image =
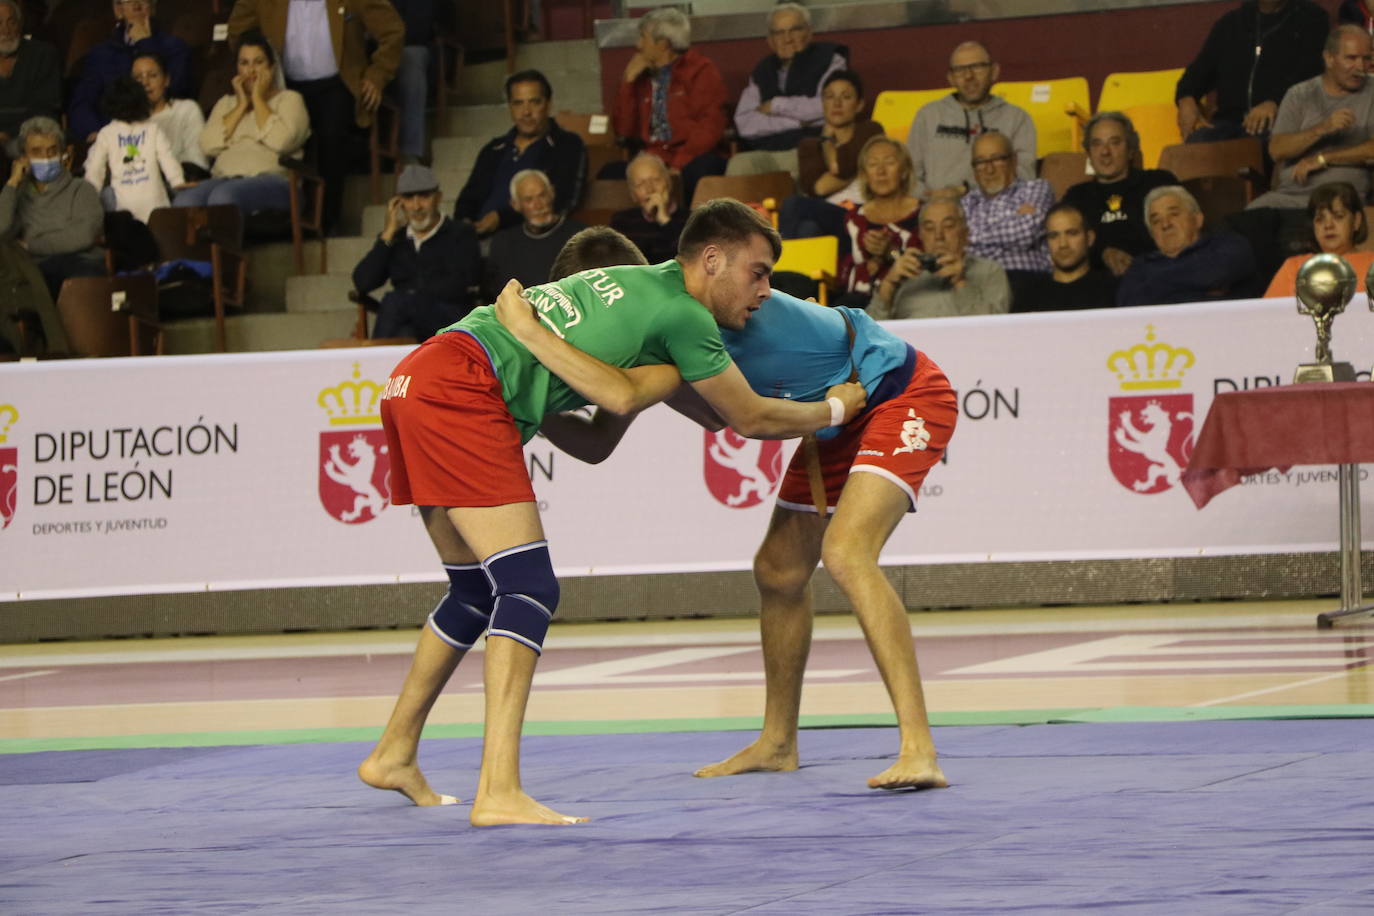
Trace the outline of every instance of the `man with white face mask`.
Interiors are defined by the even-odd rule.
[[[97,244],[103,230],[103,209],[93,185],[73,177],[62,162],[65,148],[63,131],[56,122],[43,116],[24,121],[19,134],[20,156],[12,166],[10,177],[0,193],[0,238],[15,239],[28,250],[42,272],[54,301],[63,282],[67,277],[104,275],[103,253]]]

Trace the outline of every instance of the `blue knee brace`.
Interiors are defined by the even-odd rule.
[[[469,649],[488,627],[494,603],[490,580],[480,564],[455,565],[444,564],[451,584],[449,590],[430,615],[427,623],[435,635],[454,648]]]
[[[482,564],[493,587],[495,599],[488,636],[497,635],[512,639],[540,653],[549,624],[559,601],[560,589],[553,571],[546,541],[541,540],[509,549],[490,556]]]

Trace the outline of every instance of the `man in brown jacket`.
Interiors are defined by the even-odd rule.
[[[288,87],[302,95],[309,113],[321,176],[326,180],[324,221],[327,230],[337,221],[354,139],[353,125],[369,127],[382,93],[399,66],[404,41],[405,25],[388,0],[236,0],[227,25],[231,42],[248,29],[259,28],[278,52]],[[366,42],[369,37],[377,44],[369,59]]]

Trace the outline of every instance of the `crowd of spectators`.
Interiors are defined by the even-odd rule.
[[[1178,127],[1189,143],[1257,136],[1273,181],[1243,212],[1212,216],[1171,172],[1142,167],[1140,136],[1124,112],[1100,111],[1081,127],[1088,173],[1060,196],[1037,174],[1036,127],[1027,111],[991,92],[1001,70],[990,48],[971,37],[949,49],[948,93],[919,108],[902,143],[869,118],[862,64],[845,45],[816,36],[808,8],[785,1],[766,12],[766,49],[733,100],[711,54],[692,44],[692,19],[675,7],[656,7],[640,19],[636,48],[620,76],[609,119],[623,154],[595,177],[624,182],[635,204],[608,217],[655,262],[672,257],[697,186],[704,176],[788,172],[796,192],[773,202],[784,239],[834,235],[839,247],[832,300],[894,318],[1172,303],[1256,294],[1290,295],[1299,264],[1313,252],[1339,253],[1363,272],[1374,147],[1374,14],[1364,0],[1342,2],[1335,26],[1312,0],[1246,0],[1219,17],[1176,85]],[[391,286],[382,298],[377,335],[422,337],[494,296],[506,279],[541,283],[562,241],[582,227],[578,214],[589,181],[587,144],[553,117],[554,88],[537,69],[514,73],[503,87],[512,126],[479,149],[449,214],[426,153],[430,53],[442,4],[433,0],[235,0],[225,22],[234,57],[222,96],[196,77],[194,50],[157,20],[157,0],[112,0],[113,31],[64,72],[59,51],[26,28],[21,0],[0,0],[0,150],[9,178],[0,194],[0,273],[18,252],[32,259],[54,297],[65,277],[104,272],[103,218],[114,210],[144,221],[156,207],[232,204],[248,215],[288,208],[291,172],[308,160],[325,180],[324,225],[329,232],[338,225],[346,176],[358,168],[366,129],[385,96],[398,108],[402,171],[381,232],[353,275],[360,294]]]

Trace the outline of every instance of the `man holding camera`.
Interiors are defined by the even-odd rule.
[[[1006,272],[996,261],[968,253],[968,227],[959,201],[941,196],[928,202],[920,211],[918,233],[924,250],[908,249],[898,256],[868,307],[867,312],[876,319],[918,318],[1007,313],[1010,309],[1011,295]]]

